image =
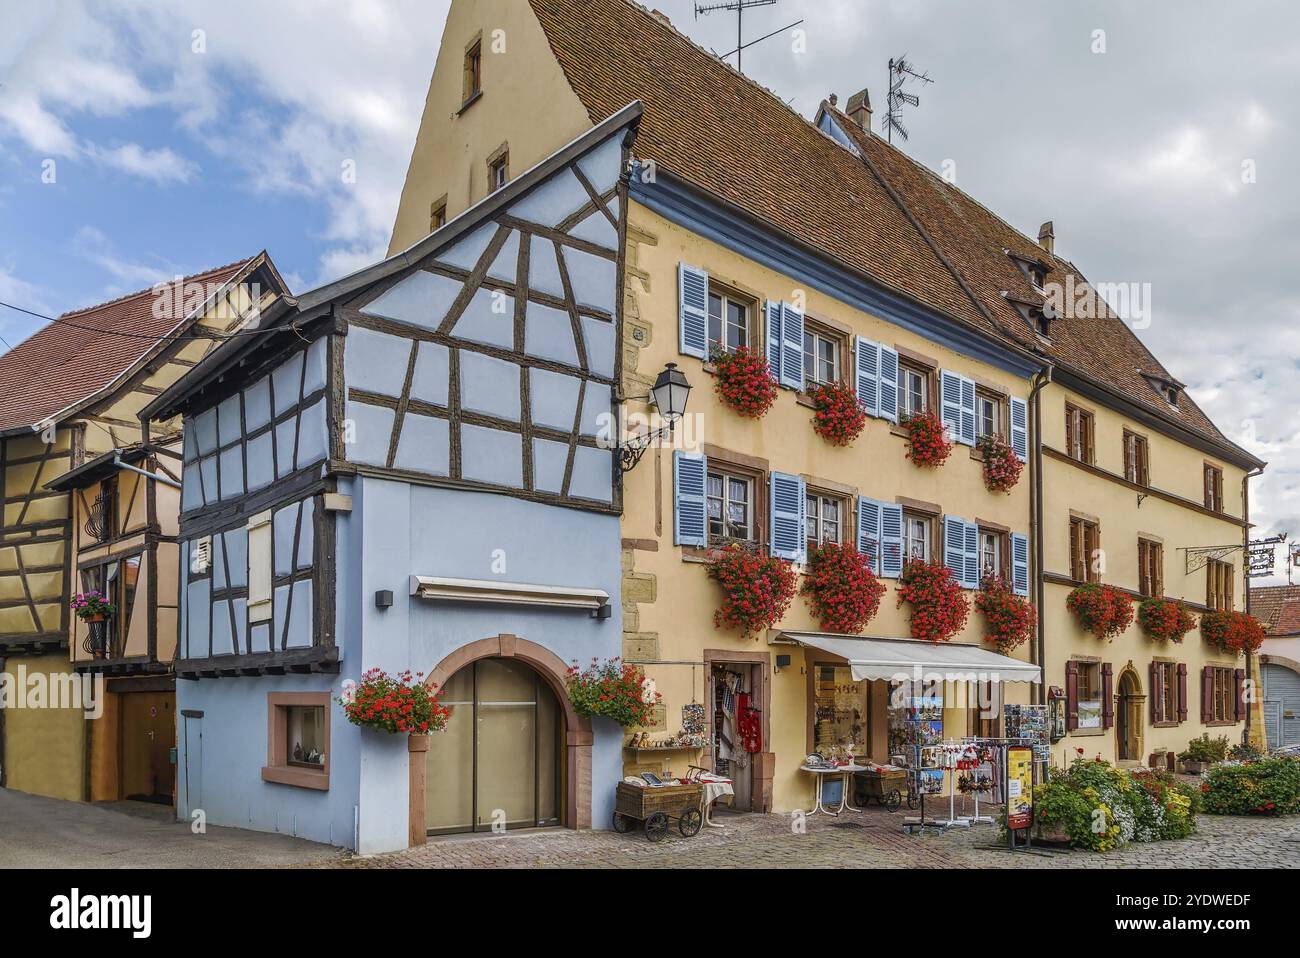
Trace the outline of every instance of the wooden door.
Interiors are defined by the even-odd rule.
[[[174,769],[170,759],[171,750],[176,744],[175,709],[175,694],[171,692],[129,692],[121,695],[121,791],[124,798],[169,804],[173,801]]]

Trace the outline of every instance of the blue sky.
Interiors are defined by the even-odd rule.
[[[1057,248],[1096,283],[1149,284],[1154,317],[1139,333],[1228,436],[1272,463],[1253,489],[1258,532],[1300,531],[1300,436],[1294,427],[1300,374],[1300,293],[1294,281],[1300,231],[1300,181],[1293,174],[1300,143],[1295,104],[1300,101],[1300,5],[1280,0],[1230,4],[1201,0],[981,0],[786,0],[747,15],[747,38],[805,19],[802,46],[786,31],[746,54],[745,71],[810,118],[823,97],[869,88],[880,121],[886,60],[905,53],[936,79],[907,119],[914,135],[904,148],[1032,237],[1045,219],[1056,222]],[[0,299],[54,314],[267,250],[293,288],[300,291],[372,262],[385,252],[449,0],[65,0],[0,2]],[[684,34],[721,54],[734,46],[735,20],[726,14],[695,19],[691,0],[654,0]],[[0,308],[0,337],[17,343],[37,322]],[[42,183],[43,162],[58,164],[55,183]],[[344,182],[344,163],[355,165],[355,182]]]

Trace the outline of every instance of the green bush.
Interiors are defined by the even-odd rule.
[[[1248,763],[1218,765],[1211,769],[1203,786],[1206,812],[1219,815],[1284,815],[1300,813],[1300,758],[1268,758]]]
[[[1229,745],[1228,738],[1223,736],[1213,740],[1208,733],[1203,733],[1200,737],[1192,739],[1188,743],[1187,749],[1177,756],[1181,761],[1196,762],[1211,764],[1224,761],[1227,757]]]
[[[1265,753],[1253,745],[1246,743],[1240,743],[1232,745],[1228,752],[1227,758],[1235,761],[1248,762],[1257,761],[1265,757]]]

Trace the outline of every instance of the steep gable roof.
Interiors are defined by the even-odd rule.
[[[152,287],[105,303],[65,313],[0,357],[0,433],[30,429],[99,394],[149,353],[164,338],[193,317],[177,320],[174,315],[156,316],[153,308],[156,298]],[[223,287],[261,257],[255,257],[185,277],[183,283]]]
[[[1300,634],[1300,585],[1287,585],[1283,586],[1257,586],[1250,589],[1251,613],[1262,623],[1269,634],[1277,636]]]

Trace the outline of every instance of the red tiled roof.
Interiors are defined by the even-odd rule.
[[[1231,445],[1189,397],[1182,396],[1176,409],[1165,402],[1141,374],[1173,378],[1127,326],[1096,296],[1097,318],[1055,320],[1049,345],[1041,342],[1002,293],[1031,302],[1043,301],[1004,250],[1052,265],[1052,281],[1083,277],[1070,262],[1049,254],[977,202],[836,111],[834,116],[858,140],[861,160],[775,97],[630,0],[529,0],[567,80],[595,123],[638,98],[646,105],[636,151],[684,180],[765,220],[881,284],[912,297],[1007,344],[1038,351],[1087,378],[1105,385],[1168,421],[1187,428],[1220,445]]]
[[[98,393],[113,382],[158,343],[156,339],[136,337],[163,337],[181,325],[172,314],[159,318],[153,314],[154,290],[146,289],[103,304],[63,314],[0,357],[0,433],[16,429],[29,428]],[[253,260],[245,260],[184,278],[186,283],[225,284]],[[114,335],[129,332],[132,336]],[[89,327],[100,332],[77,327]]]
[[[1250,588],[1251,613],[1263,624],[1270,635],[1283,635],[1300,634],[1300,585],[1288,585],[1284,586],[1260,586]]]

